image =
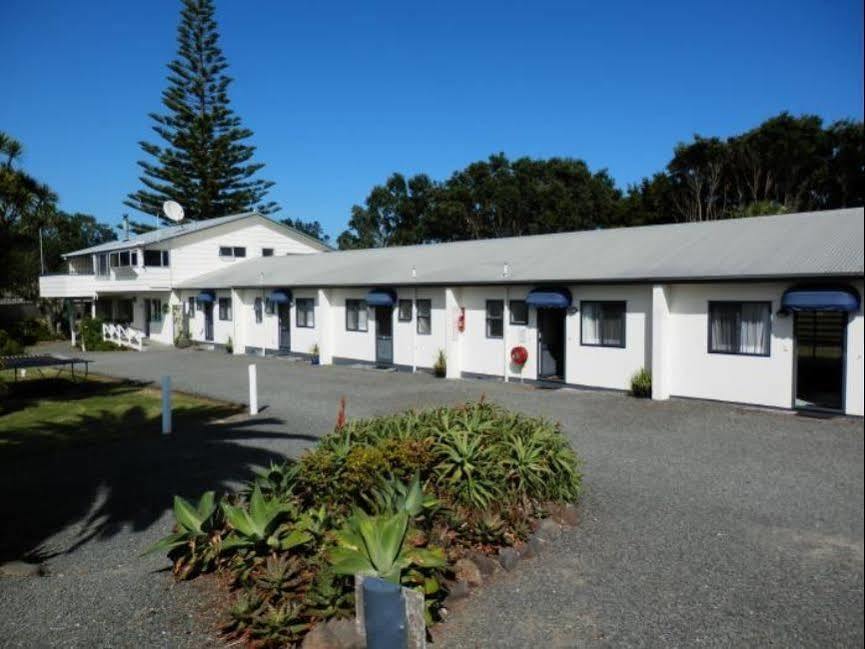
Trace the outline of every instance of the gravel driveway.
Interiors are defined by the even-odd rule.
[[[863,646],[863,420],[817,420],[787,414],[692,401],[646,402],[606,392],[537,389],[488,381],[455,381],[342,367],[315,368],[282,359],[254,359],[259,369],[260,403],[267,406],[258,417],[161,438],[121,442],[11,463],[0,458],[2,560],[33,552],[45,559],[46,577],[0,578],[0,633],[4,646],[37,647],[213,647],[214,606],[198,584],[173,584],[160,557],[137,558],[139,551],[171,527],[167,507],[174,492],[193,497],[207,488],[227,488],[248,477],[250,466],[265,464],[280,453],[296,453],[333,425],[340,396],[347,396],[349,416],[366,416],[405,408],[477,398],[480,394],[509,407],[558,419],[586,462],[586,489],[581,526],[566,533],[543,557],[523,562],[463,602],[437,633],[437,647],[596,647]],[[246,401],[246,367],[253,359],[196,351],[91,354],[94,372],[150,380],[170,373],[176,388],[236,401]]]

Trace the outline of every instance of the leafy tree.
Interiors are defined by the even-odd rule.
[[[281,222],[301,232],[317,239],[323,243],[329,244],[330,240],[330,236],[324,230],[322,224],[318,221],[305,221],[299,218],[295,219],[289,218],[283,218]]]
[[[183,205],[188,219],[198,220],[256,209],[263,213],[272,213],[279,209],[274,202],[263,202],[273,182],[254,177],[264,164],[251,162],[256,147],[246,143],[253,131],[241,126],[241,120],[230,107],[228,88],[232,79],[224,73],[228,65],[220,47],[212,0],[183,0],[178,37],[178,55],[169,65],[168,88],[163,92],[162,103],[167,110],[165,114],[152,113],[153,129],[165,144],[159,145],[142,141],[139,145],[150,158],[138,163],[144,172],[140,179],[144,187],[129,195],[124,204],[147,214],[160,216],[164,200],[174,200]]]
[[[41,230],[46,273],[62,269],[61,253],[98,244],[115,238],[111,228],[97,222],[94,217],[83,214],[68,214],[56,208],[57,196],[51,189],[28,174],[19,167],[23,149],[21,143],[0,131],[0,268],[4,269],[0,277],[0,293],[35,301],[38,296],[38,280],[41,270],[39,235]],[[43,312],[49,309],[43,300]]]

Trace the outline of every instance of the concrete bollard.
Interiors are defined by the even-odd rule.
[[[425,606],[423,593],[395,585],[375,577],[355,575],[355,597],[356,611],[355,622],[357,634],[367,642],[367,649],[387,649],[394,647],[409,649],[426,649],[426,631],[424,614]]]
[[[249,364],[249,409],[250,415],[258,415],[257,383],[257,372],[255,364]]]
[[[171,409],[171,377],[166,375],[162,377],[162,434],[169,434],[172,432]]]

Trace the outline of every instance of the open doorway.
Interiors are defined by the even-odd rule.
[[[538,379],[550,381],[565,381],[565,324],[566,310],[556,308],[538,308],[537,313],[538,353]]]
[[[842,311],[815,311],[796,311],[794,324],[796,376],[795,383],[795,407],[842,411],[844,407],[845,334],[847,322],[847,313]]]

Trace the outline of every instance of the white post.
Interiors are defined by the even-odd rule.
[[[162,434],[169,434],[172,432],[171,411],[171,381],[170,376],[166,375],[162,377]]]
[[[653,285],[652,290],[651,336],[652,343],[650,369],[652,377],[652,399],[659,400],[665,400],[670,398],[669,373],[670,304],[671,298],[671,288],[666,285]]]
[[[250,364],[248,369],[249,373],[249,407],[250,415],[258,415],[257,383],[257,372],[255,364]]]
[[[509,369],[510,357],[508,341],[509,326],[510,320],[509,288],[506,284],[503,303],[503,335],[504,363],[503,376],[504,382],[509,382]]]

